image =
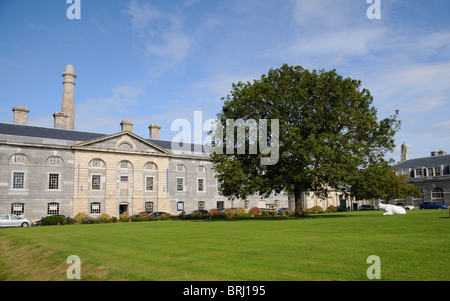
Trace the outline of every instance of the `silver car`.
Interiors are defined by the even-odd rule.
[[[32,225],[32,222],[29,220],[20,216],[19,216],[12,214],[5,214],[0,216],[0,227],[27,227]]]

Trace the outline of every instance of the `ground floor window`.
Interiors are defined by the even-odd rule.
[[[92,204],[91,202],[90,209],[90,214],[101,214],[101,203],[97,202],[93,202]]]
[[[444,194],[442,189],[438,187],[437,187],[432,190],[432,199],[437,199],[444,198]]]
[[[59,203],[48,203],[47,210],[47,215],[59,215]]]
[[[154,203],[152,202],[146,202],[145,205],[145,211],[148,212],[153,212],[154,208]]]
[[[198,204],[198,210],[205,210],[205,202],[203,201],[199,201]]]
[[[15,203],[11,204],[11,214],[20,215],[24,215],[24,203]]]
[[[224,201],[218,201],[217,204],[217,209],[224,209]]]

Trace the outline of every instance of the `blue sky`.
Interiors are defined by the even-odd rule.
[[[308,69],[336,69],[339,74],[361,80],[363,87],[371,91],[380,119],[399,111],[403,126],[396,136],[397,148],[392,157],[399,160],[399,147],[404,140],[407,144],[409,158],[429,156],[430,151],[445,150],[450,153],[450,18],[450,0],[381,0],[381,19],[369,20],[366,13],[371,5],[364,0],[215,0],[144,1],[140,0],[81,0],[81,19],[68,20],[66,12],[70,5],[64,0],[0,0],[0,122],[12,122],[12,109],[16,104],[30,108],[29,125],[53,127],[53,113],[61,110],[62,88],[62,74],[67,64],[73,64],[77,76],[75,90],[75,130],[109,133],[119,132],[121,120],[133,120],[135,133],[148,138],[148,124],[155,123],[162,125],[161,139],[171,140],[179,131],[170,131],[173,120],[184,118],[193,122],[194,111],[201,111],[204,120],[215,117],[222,107],[221,98],[227,95],[233,82],[257,80],[271,68],[278,68],[284,63],[303,66]]]

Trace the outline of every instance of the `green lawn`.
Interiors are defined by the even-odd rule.
[[[380,211],[364,212],[353,212],[313,215],[307,218],[295,219],[205,220],[168,221],[83,225],[52,226],[0,229],[0,245],[2,252],[0,259],[0,280],[66,280],[67,256],[78,255],[82,262],[81,280],[259,280],[263,281],[340,280],[367,280],[366,272],[370,265],[366,261],[370,255],[378,255],[381,261],[381,280],[450,280],[450,221],[448,210],[416,210],[402,216],[382,216]]]

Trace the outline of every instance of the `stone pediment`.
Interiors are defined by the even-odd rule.
[[[73,146],[74,149],[84,150],[107,151],[130,153],[164,154],[169,154],[168,150],[131,132],[125,131],[114,134],[103,136],[98,138],[78,143]]]

